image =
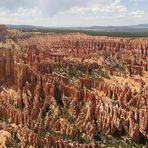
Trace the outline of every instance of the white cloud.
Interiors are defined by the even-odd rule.
[[[85,6],[79,6],[73,7],[69,10],[67,10],[66,13],[83,15],[86,14],[90,13],[94,14],[103,13],[116,13],[118,12],[123,13],[128,11],[126,7],[120,4],[120,0],[114,0],[116,1],[111,1],[107,4],[103,4],[103,5],[99,3],[90,5],[86,7],[87,6],[83,7]],[[64,13],[65,13],[65,12],[61,12]]]
[[[78,6],[87,7],[93,5],[97,5],[101,6],[108,5],[114,2],[116,0],[109,0],[111,1],[105,0],[0,0],[0,7],[13,11],[15,11],[19,8],[23,8],[27,9],[34,8],[34,7],[39,9],[43,12],[47,13],[51,15],[56,14],[56,13],[71,9],[72,8]]]
[[[14,16],[36,16],[41,15],[41,11],[36,8],[26,9],[21,7],[19,8],[18,8],[16,12],[15,11]]]
[[[148,18],[148,12],[142,11],[136,11],[132,12],[129,14],[135,18],[146,18],[144,19]]]
[[[129,10],[126,5],[122,4],[123,0],[0,0],[0,23],[15,24],[30,24],[34,25],[53,26],[80,26],[103,25],[127,25],[135,23],[136,24],[141,23],[145,23],[148,15],[148,11],[142,11],[137,9],[135,10]],[[134,4],[146,1],[147,0],[127,0]]]
[[[133,5],[137,6],[141,3],[147,2],[147,0],[130,0],[130,1]]]

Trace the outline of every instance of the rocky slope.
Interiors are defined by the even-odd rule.
[[[6,134],[7,139],[5,143],[14,147],[18,146],[27,147],[41,147],[45,148],[52,147],[97,147],[126,146],[131,145],[136,146],[140,144],[147,147],[148,131],[148,40],[144,39],[123,39],[119,38],[97,37],[88,36],[83,34],[68,34],[64,35],[60,34],[26,33],[9,31],[6,41],[0,43],[0,83],[1,87],[0,94],[0,116],[1,120],[5,121],[7,126],[2,126],[3,133],[0,136]],[[4,139],[2,144],[4,145]]]

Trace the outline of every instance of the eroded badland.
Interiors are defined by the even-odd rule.
[[[95,37],[77,33],[75,34],[60,34],[34,33],[21,32],[16,30],[11,30],[1,24],[0,29],[0,119],[0,146],[12,147],[37,148],[48,148],[52,147],[63,148],[81,147],[85,148],[102,147],[126,147],[140,144],[146,147],[148,135],[148,39],[140,38],[135,39],[127,38]]]

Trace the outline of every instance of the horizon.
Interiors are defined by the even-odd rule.
[[[4,25],[9,26],[10,25],[11,26],[15,25],[13,26],[27,26],[38,27],[53,28],[77,28],[81,27],[79,28],[83,27],[81,28],[85,27],[83,28],[88,27],[129,27],[143,25],[148,25],[148,23],[143,23],[145,24],[140,24],[126,25],[122,26],[124,25],[117,25],[119,26],[111,25],[103,25],[105,26],[98,25],[84,26],[45,26],[41,25],[43,26],[38,25],[26,24],[0,24],[0,25]]]
[[[76,1],[68,0],[31,0],[33,1],[25,0],[6,0],[0,2],[0,24],[29,25],[37,26],[52,27],[78,27],[101,26],[130,26],[140,24],[147,24],[148,12],[148,0],[109,0],[111,1],[105,0],[74,0]]]

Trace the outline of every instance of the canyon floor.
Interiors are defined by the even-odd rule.
[[[119,147],[124,148],[139,147],[148,148],[148,39],[144,38],[122,38],[102,36],[92,36],[80,33],[56,34],[52,33],[24,32],[8,28],[4,25],[0,25],[0,147],[21,148],[82,148]]]

